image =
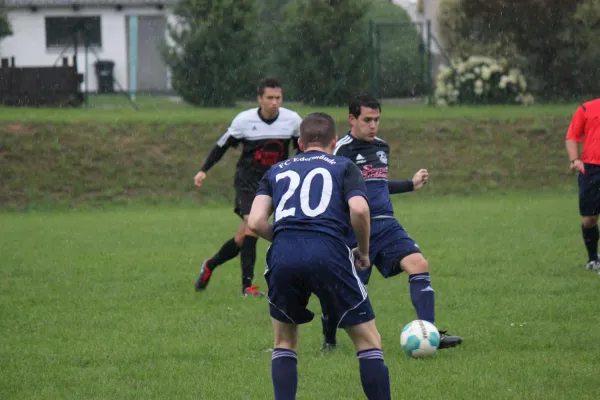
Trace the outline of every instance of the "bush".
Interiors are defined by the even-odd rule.
[[[465,60],[454,62],[451,67],[445,66],[441,67],[438,75],[435,96],[437,105],[474,104],[533,104],[533,96],[527,93],[527,82],[523,74],[517,68],[509,68],[507,61],[500,61],[487,57],[478,57],[472,56]]]
[[[293,99],[312,105],[345,105],[350,97],[368,86],[368,76],[369,68],[367,46],[368,32],[365,20],[368,3],[363,0],[294,0],[286,7],[281,31],[282,47],[278,57],[281,68],[285,73],[285,81],[289,84]]]
[[[8,17],[4,9],[0,6],[0,40],[4,37],[12,35],[12,30],[9,22]]]
[[[256,9],[254,0],[180,0],[174,10],[174,16],[177,22],[168,26],[170,45],[164,50],[164,58],[171,70],[173,88],[185,101],[195,105],[206,106],[233,106],[238,96],[242,94],[248,81],[253,78],[253,70],[251,54],[254,44],[254,29],[256,25]]]
[[[475,54],[487,54],[497,58],[506,58],[514,65],[525,71],[530,79],[529,86],[533,92],[547,99],[569,99],[600,90],[600,83],[598,79],[597,66],[600,62],[600,54],[596,49],[596,45],[600,23],[600,3],[596,0],[523,0],[508,2],[504,0],[442,0],[438,16],[441,38],[448,53],[453,57],[463,57]]]

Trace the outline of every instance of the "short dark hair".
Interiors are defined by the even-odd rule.
[[[357,119],[360,115],[361,111],[361,107],[364,107],[374,109],[381,111],[381,104],[374,96],[367,94],[362,93],[356,96],[350,101],[349,106],[349,114],[353,115]]]
[[[264,94],[265,88],[282,88],[282,85],[280,81],[274,78],[268,77],[261,80],[258,85],[258,95],[261,96]]]
[[[327,147],[336,136],[336,125],[334,119],[328,114],[320,112],[315,112],[305,117],[300,125],[300,138],[304,148],[310,147],[312,146]]]

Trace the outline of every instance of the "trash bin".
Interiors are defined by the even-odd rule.
[[[95,64],[95,70],[96,72],[98,93],[114,93],[114,77],[113,72],[115,63],[113,61],[103,60],[98,60]]]

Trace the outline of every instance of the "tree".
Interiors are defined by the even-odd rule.
[[[244,88],[244,98],[252,99],[256,99],[256,85],[259,80],[267,76],[282,77],[284,72],[278,62],[278,54],[283,44],[279,35],[285,8],[289,4],[291,0],[257,0],[258,17],[257,17],[255,33],[255,41],[256,45],[250,54],[253,75],[251,79],[247,82]],[[284,97],[288,98],[288,89]]]
[[[426,88],[426,65],[427,55],[425,51],[425,44],[410,17],[403,8],[383,0],[374,0],[366,19],[374,23],[375,31],[373,49],[376,60],[376,70],[378,78],[379,97],[401,97],[417,95],[423,93]]]
[[[285,73],[285,80],[289,83],[294,99],[315,105],[335,105],[346,104],[349,98],[358,91],[368,88],[368,75],[369,67],[367,47],[368,29],[365,18],[369,8],[369,2],[362,0],[293,0],[285,10],[281,33],[282,47],[279,53],[279,62]]]
[[[4,9],[0,6],[0,40],[5,37],[8,36],[12,35],[12,30],[9,22],[8,17]]]
[[[254,0],[181,0],[174,9],[174,16],[177,22],[168,26],[168,43],[164,53],[165,62],[171,68],[173,89],[189,103],[204,106],[232,106],[252,75],[251,54],[254,47],[254,35],[256,27],[256,9]]]

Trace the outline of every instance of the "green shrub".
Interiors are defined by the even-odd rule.
[[[172,84],[174,89],[188,103],[203,106],[229,106],[234,104],[253,74],[251,53],[254,47],[254,29],[256,25],[256,9],[254,0],[181,0],[173,11],[178,23],[170,24],[168,31],[171,43],[164,53],[164,58],[172,73]]]

